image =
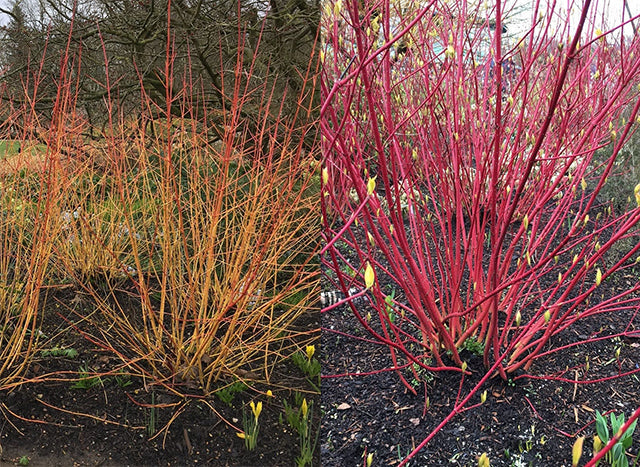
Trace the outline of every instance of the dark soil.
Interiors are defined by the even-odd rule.
[[[214,395],[204,395],[193,388],[176,387],[187,397],[180,397],[161,387],[153,387],[136,377],[119,379],[114,376],[103,376],[90,388],[75,388],[69,378],[77,378],[79,367],[86,365],[92,372],[107,373],[119,363],[117,357],[102,350],[73,330],[59,335],[61,314],[70,314],[61,304],[68,304],[77,297],[67,292],[48,298],[44,312],[43,333],[48,336],[57,335],[56,342],[60,347],[75,349],[78,353],[74,358],[43,356],[30,367],[26,379],[48,374],[58,374],[41,383],[28,383],[0,393],[0,465],[18,465],[21,458],[31,466],[69,466],[73,465],[132,466],[210,465],[215,466],[293,466],[300,453],[298,433],[289,426],[284,415],[284,400],[294,406],[294,390],[281,388],[298,388],[307,400],[319,405],[319,395],[313,391],[300,370],[290,361],[279,362],[275,367],[270,388],[249,381],[249,388],[239,393],[227,404]],[[251,400],[264,401],[256,450],[248,451],[234,429],[225,420],[241,428],[243,410],[250,413],[248,405]],[[299,326],[306,330],[319,329],[318,316],[303,318]],[[319,411],[314,411],[313,433],[318,433]],[[267,389],[272,389],[274,396],[268,400],[264,395]],[[313,465],[319,465],[319,449],[316,449]]]
[[[640,338],[635,338],[591,342],[551,354],[537,360],[527,374],[504,382],[498,375],[489,379],[466,405],[475,407],[457,414],[408,464],[414,466],[477,466],[480,455],[486,451],[492,466],[571,466],[572,446],[578,436],[586,436],[581,465],[591,458],[596,412],[630,415],[640,404],[640,373],[617,377],[640,368]],[[388,348],[374,341],[355,318],[347,304],[322,313],[322,397],[321,454],[324,467],[365,465],[367,454],[373,454],[373,465],[397,465],[435,429],[453,410],[458,396],[463,399],[485,374],[482,358],[464,349],[461,356],[473,373],[462,380],[459,372],[422,372],[417,380],[409,370],[402,373],[418,394],[411,394],[394,371],[380,371],[393,366]],[[591,336],[620,333],[630,323],[629,330],[640,330],[640,317],[628,310],[580,321],[574,326],[552,338],[548,348],[557,348],[565,344],[582,341]],[[603,296],[627,289],[638,281],[640,267],[636,266],[612,276],[601,284]],[[361,315],[378,315],[365,298],[356,304]],[[556,378],[584,381],[607,377],[616,377],[601,383],[577,384],[561,381]],[[640,449],[637,433],[628,454],[631,466]],[[481,393],[486,390],[487,401],[480,405]],[[379,276],[382,288],[390,286]],[[359,264],[346,250],[345,255]]]

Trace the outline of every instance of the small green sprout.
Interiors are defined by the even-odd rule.
[[[598,452],[608,443],[612,436],[619,436],[619,439],[613,447],[605,456],[605,460],[613,467],[628,467],[629,463],[625,451],[631,447],[632,443],[632,436],[636,427],[636,421],[633,422],[624,433],[619,433],[622,427],[625,423],[625,418],[624,414],[617,416],[613,413],[610,414],[610,425],[611,431],[609,431],[609,426],[606,418],[596,410],[596,429],[597,435],[594,439],[594,455]]]
[[[87,390],[101,384],[101,380],[99,376],[90,376],[88,367],[85,363],[85,365],[80,367],[78,372],[79,380],[72,385],[72,389],[82,389]]]

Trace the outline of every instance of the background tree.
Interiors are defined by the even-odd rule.
[[[75,107],[92,130],[105,124],[116,114],[151,121],[170,110],[174,115],[202,120],[205,116],[213,124],[212,141],[220,136],[214,129],[226,121],[225,115],[234,97],[246,100],[242,116],[246,131],[258,132],[259,122],[253,121],[251,109],[267,98],[257,88],[270,89],[269,100],[275,112],[294,117],[302,106],[314,105],[312,94],[300,96],[316,45],[319,19],[318,0],[258,1],[158,0],[17,0],[8,8],[0,10],[11,18],[2,29],[0,59],[1,65],[2,99],[13,105],[30,100],[39,125],[46,125],[51,119],[61,76],[66,73]],[[167,98],[189,92],[199,115],[185,115],[182,109],[168,105]],[[171,54],[174,76],[168,92],[165,67],[167,54]],[[146,112],[141,109],[139,95],[145,93],[154,105]]]

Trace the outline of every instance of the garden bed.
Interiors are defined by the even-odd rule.
[[[422,381],[414,381],[417,397],[406,390],[394,371],[376,372],[392,365],[386,348],[368,340],[351,311],[342,306],[323,314],[323,381],[322,388],[323,412],[321,444],[323,466],[364,465],[365,454],[374,453],[375,465],[396,465],[434,429],[453,409],[459,388],[463,397],[484,375],[481,358],[467,351],[463,353],[473,374],[462,382],[457,372],[422,373]],[[475,466],[483,451],[488,454],[492,466],[571,466],[572,444],[578,436],[586,436],[585,453],[591,455],[591,440],[595,432],[595,411],[630,415],[640,400],[640,382],[635,374],[595,384],[575,384],[558,381],[526,378],[504,381],[497,377],[489,380],[470,402],[474,404],[480,402],[480,392],[487,390],[486,403],[455,416],[409,465],[452,465]],[[556,353],[536,364],[531,372],[579,380],[602,378],[637,369],[640,362],[640,340],[624,340],[595,342]],[[577,337],[601,331],[615,333],[630,317],[607,316],[597,321],[583,322],[553,340],[553,346],[575,341]],[[334,378],[329,375],[369,373],[375,374]],[[630,452],[637,454],[640,444],[635,442]],[[425,396],[429,398],[430,406],[425,411]],[[640,329],[640,316],[632,321]],[[590,361],[588,373],[584,362]],[[404,375],[411,381],[410,371]]]
[[[291,359],[275,364],[270,386],[251,380],[251,374],[247,374],[246,386],[237,392],[227,391],[206,395],[196,387],[176,384],[176,392],[183,392],[184,397],[156,385],[147,384],[140,378],[112,371],[120,363],[116,357],[83,337],[86,326],[78,322],[71,328],[62,323],[77,320],[76,311],[88,312],[93,304],[89,299],[67,287],[50,295],[43,313],[44,321],[41,330],[50,340],[52,352],[39,354],[24,378],[31,379],[51,375],[46,381],[23,384],[14,389],[0,392],[0,408],[3,418],[0,428],[1,465],[17,465],[46,466],[90,465],[260,465],[287,466],[294,465],[300,453],[299,433],[288,424],[284,404],[297,408],[297,399],[306,398],[310,407],[319,406],[319,395],[311,386],[301,370]],[[244,442],[227,422],[242,428],[242,412],[250,414],[249,401],[263,401],[257,445],[251,452],[245,448]],[[318,329],[318,315],[302,316],[295,325],[302,331]],[[311,437],[315,440],[319,419],[319,410],[312,410]],[[319,465],[319,449],[315,449],[313,465]],[[265,397],[267,389],[272,389],[273,397]],[[82,379],[81,368],[89,373]]]

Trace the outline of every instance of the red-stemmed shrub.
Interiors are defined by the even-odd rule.
[[[463,0],[452,2],[433,0],[425,4],[378,2],[364,3],[355,1],[335,2],[325,10],[322,127],[324,156],[322,210],[325,240],[323,259],[335,286],[341,289],[360,323],[389,349],[397,366],[401,359],[433,370],[467,368],[459,352],[466,347],[482,348],[485,367],[507,379],[518,370],[529,370],[533,362],[549,353],[550,338],[583,319],[597,319],[600,314],[639,310],[638,281],[602,294],[609,278],[637,264],[639,255],[638,228],[640,201],[627,186],[630,199],[622,208],[601,195],[621,151],[638,125],[640,69],[639,41],[623,35],[623,27],[597,29],[597,15],[588,2],[572,5],[581,15],[565,23],[552,20],[563,12],[538,5],[530,14],[530,25],[521,38],[507,35],[510,9],[500,0],[492,8]],[[374,311],[365,316],[353,299],[353,288],[369,298]],[[632,334],[632,327],[623,325],[622,334]]]

